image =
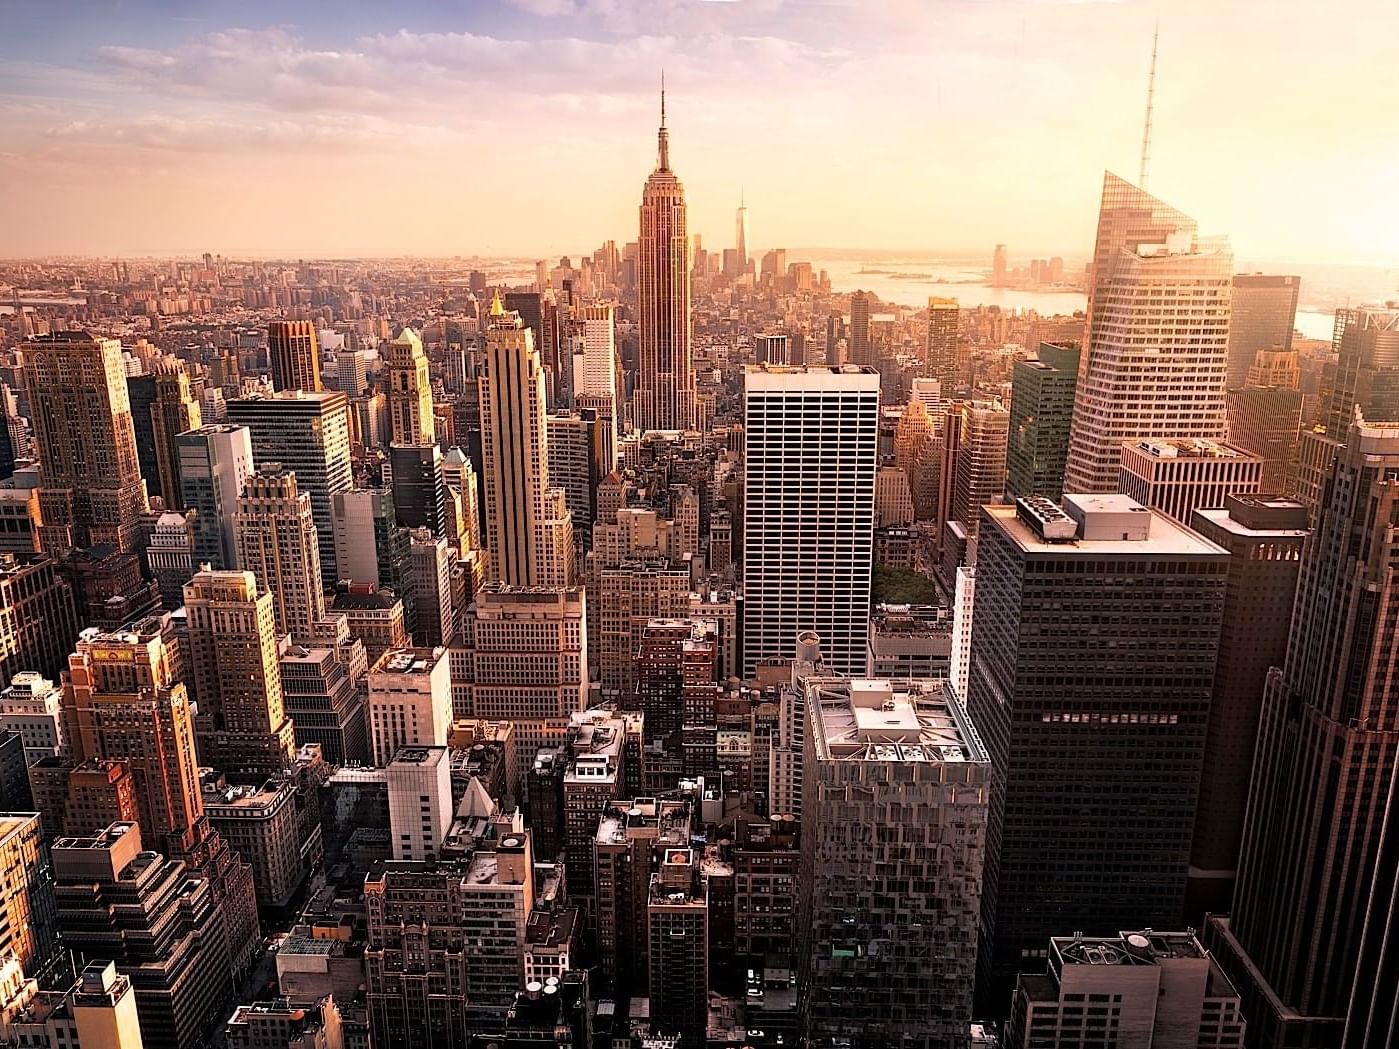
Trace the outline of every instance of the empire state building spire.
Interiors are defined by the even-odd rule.
[[[666,124],[664,74],[662,71],[661,80],[660,103],[660,123],[658,131],[658,152],[657,171],[669,172],[668,132]]]
[[[690,246],[684,188],[670,167],[664,91],[662,84],[657,166],[645,183],[639,216],[638,291],[640,350],[637,384],[632,403],[633,424],[637,430],[685,431],[697,426],[695,384],[691,344]]]

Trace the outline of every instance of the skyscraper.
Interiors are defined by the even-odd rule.
[[[333,532],[341,581],[367,583],[390,588],[406,600],[410,599],[407,583],[412,544],[407,530],[398,526],[391,491],[384,489],[358,488],[335,493],[333,500]]]
[[[1013,507],[984,507],[978,549],[966,708],[987,746],[994,769],[982,929],[983,995],[1042,951],[1049,937],[1065,931],[1105,935],[1140,923],[1167,929],[1180,922],[1224,603],[1228,554],[1223,548],[1121,495],[1065,495],[1063,509],[1042,498],[1022,499]]]
[[[1089,341],[1077,388],[1064,489],[1075,492],[1116,492],[1122,442],[1145,437],[1223,439],[1226,435],[1225,391],[1232,260],[1226,241],[1201,241],[1194,222],[1110,173],[1105,177],[1089,309]]]
[[[80,626],[73,587],[59,570],[57,562],[46,556],[34,554],[19,558],[5,553],[0,558],[0,685],[7,685],[21,671],[36,671],[57,681],[78,636]]]
[[[739,206],[736,211],[735,251],[737,260],[737,272],[734,276],[740,276],[748,271],[750,256],[747,242],[748,234],[747,211],[743,195],[741,193]]]
[[[744,677],[751,677],[759,660],[786,657],[798,632],[812,630],[820,635],[827,666],[835,674],[858,675],[865,667],[871,574],[879,415],[879,376],[871,368],[839,367],[768,368],[751,366],[745,370],[745,445],[744,548],[745,554]]]
[[[322,390],[318,340],[314,322],[306,320],[270,321],[268,328],[268,345],[273,391],[302,391],[314,393]]]
[[[968,563],[975,562],[975,545],[980,523],[980,506],[1003,502],[1006,480],[1007,444],[1010,413],[995,401],[963,401],[949,414],[946,425],[957,430],[956,457],[953,462],[952,495],[948,519],[961,522],[968,544]]]
[[[683,186],[671,169],[663,94],[659,132],[657,167],[645,183],[640,211],[639,249],[637,262],[640,351],[633,405],[633,417],[636,430],[688,430],[696,425],[695,381],[691,343],[691,281],[686,207]]]
[[[582,328],[583,350],[581,357],[581,370],[575,367],[574,383],[575,406],[579,408],[594,408],[603,422],[606,445],[602,453],[608,471],[615,467],[618,432],[618,395],[616,378],[617,366],[615,340],[614,306],[604,304],[578,308],[576,315]]]
[[[69,661],[69,672],[64,683],[64,716],[75,761],[125,761],[134,779],[138,820],[148,846],[180,859],[209,878],[227,939],[231,970],[242,973],[250,963],[258,944],[258,919],[251,870],[210,825],[204,813],[196,753],[192,705],[185,685],[179,680],[176,649],[165,641],[169,618],[152,618],[112,632],[85,631]]]
[[[435,443],[394,445],[389,450],[392,496],[398,522],[404,528],[427,528],[434,536],[445,537],[449,532],[448,493],[441,450]]]
[[[175,358],[165,357],[155,364],[155,400],[151,407],[153,437],[157,462],[158,484],[153,494],[161,495],[169,509],[183,509],[179,487],[177,435],[201,426],[202,421],[200,405],[191,392],[188,374],[182,362]]]
[[[221,926],[218,897],[209,878],[197,876],[185,863],[160,853],[158,842],[145,838],[136,824],[114,823],[88,836],[59,838],[52,849],[59,926],[65,946],[77,959],[111,961],[133,985],[143,1049],[196,1049],[207,1044],[206,1032],[226,1015],[233,996],[229,944]],[[130,1045],[106,1040],[109,1030],[100,1030],[92,1045]]]
[[[0,866],[6,871],[6,883],[0,897],[0,940],[6,944],[6,953],[16,958],[27,976],[36,977],[44,973],[56,946],[56,920],[51,875],[44,849],[40,814],[28,812],[9,812],[0,815]]]
[[[1232,300],[1228,346],[1227,389],[1234,390],[1243,386],[1259,351],[1291,351],[1300,284],[1300,277],[1262,274],[1235,274],[1232,280]]]
[[[368,710],[374,763],[386,767],[403,746],[446,746],[453,715],[452,686],[447,649],[406,649],[386,654],[368,675]]]
[[[547,418],[543,371],[530,333],[516,313],[507,313],[498,295],[492,304],[487,340],[486,373],[479,379],[489,563],[488,576],[514,586],[569,586],[575,573],[572,527],[563,492],[549,486]]]
[[[965,1045],[971,1018],[991,770],[986,750],[960,702],[940,681],[851,680],[813,676],[804,681],[806,717],[800,899],[800,1005],[807,1044],[872,1047],[905,1044],[945,1049]]]
[[[1338,358],[1324,376],[1321,397],[1321,422],[1327,435],[1337,440],[1344,440],[1351,425],[1355,408],[1359,406],[1365,418],[1377,420],[1399,419],[1399,305],[1369,306],[1337,310],[1333,343]]]
[[[521,754],[535,754],[540,748],[562,744],[572,713],[586,709],[588,692],[587,623],[580,589],[524,589],[489,583],[476,596],[469,622],[465,680],[469,683],[469,710],[456,710],[457,715],[512,720]]]
[[[273,597],[250,571],[204,571],[197,572],[184,588],[190,660],[198,704],[195,726],[201,760],[235,778],[261,779],[284,772],[292,763],[296,749],[292,722],[285,715]]]
[[[546,278],[537,292],[506,292],[504,298],[506,312],[518,313],[525,327],[531,331],[534,347],[539,356],[546,379],[546,393],[553,401],[558,400],[561,381],[559,358],[561,344],[558,320],[558,308],[551,295],[544,294],[550,285]]]
[[[646,907],[648,982],[651,1021],[658,1033],[679,1035],[679,1045],[687,1049],[707,1045],[710,905],[708,897],[709,879],[700,875],[701,854],[693,847],[666,848],[657,858],[657,871],[651,874]]]
[[[1301,556],[1308,525],[1307,508],[1291,500],[1264,496],[1228,496],[1221,509],[1197,508],[1189,521],[1193,530],[1231,552],[1224,614],[1206,743],[1205,758],[1191,852],[1190,879],[1187,894],[1187,919],[1194,925],[1205,912],[1228,913],[1235,876],[1263,695],[1269,668],[1284,662]]]
[[[959,355],[959,325],[960,311],[957,299],[934,296],[928,298],[928,319],[923,376],[939,379],[942,388],[950,397],[967,379],[962,367]]]
[[[850,302],[849,348],[849,363],[861,366],[869,366],[875,363],[870,334],[870,319],[872,296],[868,293],[861,290],[852,294]]]
[[[181,505],[197,512],[193,523],[195,565],[206,563],[216,569],[233,569],[237,563],[237,550],[233,524],[238,502],[248,477],[254,470],[250,431],[245,425],[213,424],[176,435],[175,439]]]
[[[1337,1046],[1370,1049],[1394,1045],[1397,978],[1390,938],[1396,922],[1395,862],[1399,817],[1394,796],[1395,734],[1399,727],[1399,687],[1391,670],[1399,643],[1393,564],[1399,556],[1399,538],[1391,522],[1399,512],[1399,425],[1367,422],[1357,415],[1327,476],[1312,533],[1304,548],[1285,663],[1268,674],[1231,916],[1211,918],[1205,935],[1243,997],[1252,1044],[1286,1047]]]
[[[1260,481],[1260,492],[1292,495],[1296,489],[1304,396],[1299,389],[1246,387],[1226,393],[1226,406],[1231,442],[1260,456],[1263,460]]]
[[[352,488],[349,428],[349,400],[343,392],[284,392],[270,396],[253,396],[228,402],[228,422],[249,427],[256,464],[275,462],[295,473],[300,490],[309,495],[320,546],[320,567],[324,586],[332,588],[337,579],[332,518],[332,494]]]
[[[385,360],[391,428],[390,444],[411,445],[431,445],[436,441],[434,412],[428,362],[419,335],[410,327],[405,327],[389,345]]]
[[[44,551],[57,555],[71,548],[110,543],[125,553],[138,547],[141,514],[147,509],[146,487],[141,475],[120,342],[115,339],[97,339],[84,332],[66,331],[33,338],[24,344],[24,373],[40,467],[41,544]]]
[[[297,475],[274,462],[262,464],[258,472],[248,479],[234,522],[240,568],[255,575],[258,589],[271,594],[276,635],[290,635],[295,643],[309,644],[321,636],[325,615],[316,524],[313,520],[309,494],[299,490]]]
[[[1013,368],[1007,457],[1008,469],[1006,491],[1010,499],[1040,494],[1057,503],[1062,495],[1074,399],[1078,378],[1080,347],[1075,343],[1056,344],[1040,343],[1035,359],[1017,361]]]

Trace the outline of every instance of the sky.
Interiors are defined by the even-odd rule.
[[[659,83],[664,70],[673,166],[686,186],[691,228],[712,248],[730,247],[740,193],[749,207],[749,245],[985,254],[1004,241],[1013,255],[1088,253],[1104,168],[1137,178],[1153,27],[1160,35],[1150,189],[1252,258],[1399,266],[1399,86],[1393,66],[1399,2],[1382,0],[1248,0],[420,0],[0,0],[0,255],[218,253],[232,256],[581,255],[607,239],[635,240],[641,184],[654,165]]]

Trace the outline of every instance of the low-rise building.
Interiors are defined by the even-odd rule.
[[[1145,930],[1124,932],[1115,937],[1055,937],[1050,940],[1046,973],[1020,975],[1006,1032],[1005,1049],[1076,1049],[1089,1045],[1111,1045],[1121,1049],[1163,1049],[1167,1046],[1195,1046],[1213,1049],[1240,1049],[1245,1043],[1245,1025],[1237,992],[1193,933]]]

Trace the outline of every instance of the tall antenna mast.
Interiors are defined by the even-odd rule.
[[[1153,32],[1153,44],[1148,87],[1148,92],[1140,163],[1139,186],[1144,191],[1147,187],[1150,157],[1150,149],[1153,120],[1154,96],[1159,34],[1159,20]]]

